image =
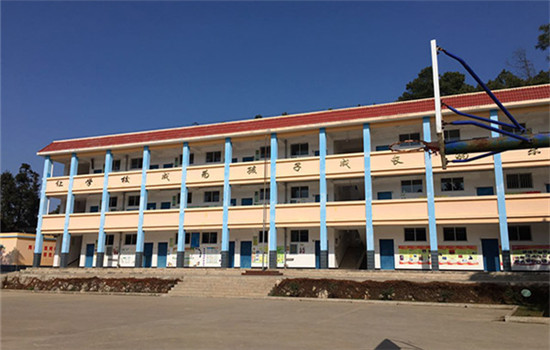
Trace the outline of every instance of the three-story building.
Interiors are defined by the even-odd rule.
[[[108,267],[218,267],[321,268],[509,270],[549,270],[550,181],[549,177],[550,149],[516,150],[503,152],[498,163],[491,156],[469,163],[451,164],[443,171],[439,157],[424,152],[394,153],[388,146],[398,140],[435,140],[433,99],[411,101],[178,128],[55,141],[38,152],[45,160],[35,255],[35,264],[40,260],[43,233],[57,236],[55,266]],[[550,85],[499,90],[495,94],[526,128],[535,133],[549,131]],[[444,101],[468,113],[497,118],[500,114],[484,92],[444,97]],[[445,130],[446,140],[491,137],[489,131],[473,127],[452,127]],[[448,121],[457,118],[445,109],[442,116]],[[59,203],[59,213],[49,214],[54,209],[50,203]]]

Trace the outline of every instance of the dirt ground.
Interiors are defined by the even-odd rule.
[[[40,291],[72,291],[95,292],[115,292],[138,293],[166,293],[180,280],[176,279],[142,278],[144,279],[128,278],[99,278],[95,277],[87,278],[57,278],[45,280],[41,280],[37,278],[25,278],[14,277],[2,279],[2,289],[18,289]]]
[[[544,311],[545,316],[548,316],[548,310],[549,290],[547,285],[530,285],[526,286],[490,283],[461,283],[439,282],[420,283],[407,281],[374,281],[368,280],[363,282],[327,279],[286,279],[273,289],[270,295],[277,296],[323,298],[358,299],[385,300],[414,301],[451,303],[502,304],[522,305],[536,308]],[[531,295],[527,298],[522,294],[529,294],[525,290],[529,291]]]

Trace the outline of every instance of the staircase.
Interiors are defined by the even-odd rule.
[[[249,298],[267,297],[272,288],[282,280],[283,276],[267,276],[217,275],[185,275],[182,281],[178,283],[169,291],[168,296],[216,297]]]
[[[353,270],[358,269],[361,264],[366,253],[366,249],[362,247],[348,247],[344,255],[344,257],[339,265],[339,269],[351,269]]]

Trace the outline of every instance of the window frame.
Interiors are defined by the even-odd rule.
[[[142,169],[143,167],[143,158],[141,157],[137,158],[131,158],[130,161],[130,170],[135,170]],[[134,164],[135,163],[137,164]]]
[[[421,179],[414,179],[410,180],[401,180],[401,193],[424,193],[423,180]],[[418,181],[420,184],[420,191],[414,191],[416,185],[417,187],[418,185]],[[411,190],[409,191],[410,190],[405,191],[404,189],[407,189],[407,187]],[[408,183],[408,184],[405,183],[409,182]]]
[[[309,230],[291,230],[290,235],[290,242],[293,243],[308,243],[309,241]]]
[[[292,186],[291,189],[291,199],[305,199],[309,198],[309,186]],[[298,191],[297,192],[299,196],[294,196],[294,191]],[[304,192],[305,189],[305,192],[306,196],[303,196]]]
[[[464,191],[464,178],[462,177],[448,177],[444,178],[441,178],[441,191],[444,192],[453,192]],[[444,182],[448,182],[449,187],[444,187]]]
[[[137,234],[125,234],[125,238],[124,245],[136,245],[137,243]],[[130,241],[129,243],[127,242]]]
[[[467,231],[466,227],[462,227],[460,226],[458,227],[443,227],[443,240],[446,241],[451,241],[464,242],[468,241],[467,236]]]
[[[207,203],[219,203],[220,201],[220,191],[205,191],[204,194],[204,202]],[[213,200],[216,198],[217,195],[217,200]]]
[[[217,237],[218,233],[216,232],[202,232],[201,237],[201,244],[217,244]]]
[[[532,233],[531,226],[529,225],[508,225],[508,232],[509,240],[512,241],[532,241]],[[522,234],[526,234],[528,235],[527,239],[526,237],[522,237]],[[521,231],[523,229],[527,231],[521,232]]]
[[[533,178],[532,173],[508,173],[510,174],[506,174],[506,188],[509,189],[515,190],[520,189],[533,189]],[[526,179],[527,181],[529,186],[523,186]],[[515,185],[511,182],[515,180]],[[511,184],[515,186],[510,186]]]
[[[299,143],[291,144],[290,147],[291,152],[290,153],[291,158],[295,158],[309,155],[309,144],[310,143],[307,142],[303,143]]]
[[[205,157],[205,163],[217,163],[221,162],[221,151],[209,151],[211,152],[206,152]]]
[[[405,227],[404,230],[404,241],[407,242],[426,242],[427,240],[427,231],[425,227]],[[410,237],[410,233],[414,234],[413,235],[413,239],[407,238],[407,234],[408,232]],[[418,236],[419,234],[423,235],[425,239],[420,239]]]

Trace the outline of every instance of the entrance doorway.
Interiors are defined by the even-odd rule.
[[[252,246],[252,242],[250,241],[243,241],[241,242],[240,251],[240,267],[243,268],[251,268],[251,260]]]
[[[146,243],[144,244],[144,248],[143,267],[147,268],[152,266],[153,245],[153,243]]]
[[[395,268],[394,247],[394,243],[393,239],[380,239],[380,264],[382,270],[394,270]]]
[[[167,264],[167,259],[168,243],[166,242],[160,242],[158,243],[157,266],[159,268],[165,268]]]
[[[499,250],[498,239],[481,239],[482,245],[482,250],[484,266],[484,271],[499,271],[500,269]]]
[[[93,267],[93,261],[95,246],[94,244],[87,244],[86,247],[86,252],[85,267]]]

